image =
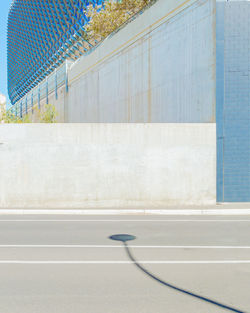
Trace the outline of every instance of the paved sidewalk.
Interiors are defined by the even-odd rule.
[[[221,204],[212,205],[196,206],[179,206],[157,207],[149,207],[145,208],[140,207],[118,208],[70,208],[66,209],[54,208],[33,209],[19,208],[0,208],[0,215],[3,214],[15,215],[24,214],[49,214],[70,215],[74,214],[81,215],[117,215],[121,214],[154,215],[250,215],[250,203],[225,203]]]

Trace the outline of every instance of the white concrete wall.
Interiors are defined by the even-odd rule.
[[[79,59],[69,70],[69,91],[65,104],[66,109],[65,122],[155,122],[160,123],[165,122],[204,123],[215,122],[215,0],[159,0],[141,15],[118,32],[104,41],[95,51]]]
[[[117,32],[109,37],[90,53],[83,56],[68,68],[69,93],[65,91],[64,85],[58,93],[58,100],[55,99],[55,92],[50,92],[49,103],[55,105],[58,112],[58,122],[83,123],[128,123],[166,123],[215,123],[215,89],[216,38],[215,26],[216,22],[215,9],[215,0],[158,0],[152,6]],[[49,78],[49,90],[53,89],[55,81],[52,74]],[[41,106],[45,105],[46,99],[41,100]],[[32,120],[37,122],[37,117],[33,114]],[[42,92],[45,97],[45,84]]]
[[[50,125],[42,124],[0,125],[0,208],[98,208],[155,207],[182,204],[211,204],[216,202],[216,143],[215,124],[54,124]]]

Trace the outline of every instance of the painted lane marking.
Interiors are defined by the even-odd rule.
[[[141,220],[129,220],[131,219],[123,220],[111,220],[113,219],[107,220],[58,220],[35,220],[27,219],[23,220],[19,219],[15,220],[11,219],[9,220],[0,220],[0,224],[2,222],[51,222],[49,223],[56,222],[62,222],[68,223],[66,222],[86,223],[91,222],[89,223],[98,222],[147,222],[165,222],[169,223],[176,222],[217,222],[215,223],[224,222],[232,222],[230,223],[239,222],[243,222],[250,223],[250,219],[240,220],[232,220],[228,219],[220,220],[196,220],[188,219],[168,220]]]
[[[80,248],[84,249],[93,248],[109,248],[122,249],[125,247],[118,245],[70,245],[66,244],[58,245],[49,244],[51,245],[46,245],[19,244],[21,245],[15,244],[9,245],[5,244],[7,245],[0,245],[0,248]],[[160,245],[154,246],[150,245],[146,246],[142,245],[131,245],[130,248],[137,249],[250,249],[250,246],[191,246],[193,245],[188,246],[182,245],[184,246],[174,246],[166,245],[158,246]]]
[[[49,260],[45,261],[33,260],[35,261],[27,260],[0,260],[0,264],[49,264],[47,265],[52,264],[78,265],[91,264],[97,265],[102,264],[135,264],[135,262],[129,261],[59,261]],[[212,260],[196,261],[181,261],[175,260],[177,261],[137,261],[137,263],[142,264],[196,264],[250,264],[250,260],[225,260],[227,261],[220,260],[210,261]]]

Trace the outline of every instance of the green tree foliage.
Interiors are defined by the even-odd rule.
[[[38,122],[43,123],[56,123],[56,119],[58,115],[58,114],[54,105],[48,104],[42,109],[44,110],[35,109],[37,114],[37,118]],[[2,118],[0,119],[0,123],[32,123],[31,119],[29,114],[24,115],[23,118],[18,117],[10,110],[4,112]]]
[[[44,110],[39,112],[39,119],[41,123],[56,123],[56,119],[58,115],[58,111],[57,113],[55,106],[50,104],[46,104],[44,108]]]
[[[87,14],[91,21],[86,25],[86,30],[90,38],[91,37],[97,38],[99,37],[104,38],[114,31],[127,21],[127,20],[140,11],[146,6],[152,2],[152,0],[108,0],[105,4],[105,8],[102,8],[102,6],[96,6],[90,5]]]
[[[17,116],[12,112],[10,111],[12,110],[7,110],[9,111],[4,112],[2,118],[1,123],[8,123],[6,124],[13,123],[31,123],[31,122],[28,115],[26,115],[22,118],[21,118]]]

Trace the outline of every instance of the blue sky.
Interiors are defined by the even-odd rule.
[[[7,33],[7,20],[9,8],[12,1],[13,0],[1,0],[0,3],[0,93],[2,93],[7,96],[7,55],[6,51],[7,47],[6,39]]]

